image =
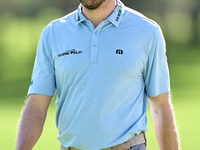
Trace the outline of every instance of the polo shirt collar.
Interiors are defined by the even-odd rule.
[[[118,27],[121,21],[122,17],[124,13],[124,7],[125,7],[123,3],[119,0],[117,0],[117,6],[113,12],[106,20],[107,20],[112,23],[115,27]],[[77,25],[82,22],[86,21],[87,19],[82,13],[81,9],[82,5],[80,4],[77,11],[76,16],[76,25]]]
[[[117,6],[113,12],[107,19],[109,21],[116,27],[118,27],[120,23],[124,13],[124,7],[125,7],[123,3],[119,0],[117,0]]]
[[[87,18],[84,18],[86,17],[82,14],[81,9],[82,5],[80,4],[77,11],[76,16],[76,25],[78,25],[78,24],[87,20]]]

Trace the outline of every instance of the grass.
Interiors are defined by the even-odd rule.
[[[175,64],[170,67],[171,73],[172,85],[173,101],[178,127],[179,125],[179,132],[181,140],[181,144],[182,150],[186,150],[188,149],[195,150],[200,149],[198,142],[199,137],[199,133],[200,133],[198,129],[200,125],[200,119],[199,121],[200,112],[199,108],[200,104],[199,97],[200,97],[199,92],[200,78],[195,78],[200,76],[200,69],[197,69],[199,65],[197,64],[188,65],[184,64]],[[0,149],[4,150],[5,148],[10,150],[14,149],[14,139],[16,139],[16,125],[18,121],[20,111],[23,104],[23,98],[19,99],[12,98],[8,99],[1,99],[0,111],[2,123],[0,125],[0,140],[3,141],[0,145]],[[48,114],[46,122],[43,133],[40,139],[36,145],[33,150],[45,150],[43,149],[54,150],[59,149],[59,143],[56,138],[58,134],[55,126],[54,119],[56,109],[53,101],[48,112]],[[147,150],[159,150],[158,145],[156,141],[153,126],[153,122],[150,115],[150,111],[148,108],[148,129],[147,133],[148,145]]]
[[[35,49],[42,27],[44,27],[47,21],[43,21],[44,16],[35,21],[27,19],[17,20],[10,19],[2,21],[4,30],[1,31],[1,40],[0,47],[2,51],[0,58],[0,121],[1,119],[0,128],[0,150],[15,150],[15,142],[17,129],[16,128],[22,105],[29,85],[33,62],[35,55]],[[199,48],[200,46],[192,48],[184,47],[173,47],[168,48],[169,63],[174,108],[179,129],[182,150],[196,150],[200,149],[198,142],[200,132],[198,129],[200,126],[200,112],[199,108],[200,104],[199,97],[200,99],[200,63],[199,59],[200,53]],[[58,134],[54,122],[56,108],[55,107],[54,102],[51,103],[43,133],[40,139],[33,150],[59,150],[59,143],[56,138]],[[148,129],[147,133],[148,145],[147,150],[159,150],[155,137],[153,126],[153,122],[150,113],[150,109],[148,109]],[[35,25],[34,22],[40,22],[40,25]],[[10,45],[10,41],[14,41],[14,43]]]
[[[200,113],[199,109],[200,103],[200,101],[198,101],[198,98],[194,98],[194,96],[192,99],[184,98],[179,99],[178,97],[174,96],[174,100],[173,102],[175,114],[179,131],[179,133],[181,141],[181,146],[182,150],[196,150],[200,149],[200,147],[198,143],[199,139],[198,136],[200,132],[199,133],[198,129],[200,125],[200,121],[199,119]],[[149,130],[147,131],[148,145],[148,150],[159,150],[158,144],[157,144],[154,132],[153,126],[153,122],[151,118],[150,113],[148,113],[148,128]]]
[[[174,108],[176,115],[177,123],[179,127],[179,132],[181,139],[181,144],[182,150],[186,150],[188,149],[195,150],[200,149],[198,142],[199,137],[199,133],[198,129],[200,125],[199,116],[200,116],[199,105],[200,107],[200,102],[197,97],[189,100],[187,98],[179,100],[179,95],[175,94],[173,104],[174,104]],[[13,104],[10,102],[18,99],[7,99],[7,102],[0,106],[0,111],[2,123],[0,125],[1,132],[0,135],[0,140],[3,141],[0,145],[0,149],[5,150],[14,150],[16,135],[16,125],[18,121],[19,115],[22,105],[17,103]],[[48,114],[43,133],[40,139],[36,145],[33,150],[55,150],[59,149],[59,143],[56,138],[58,134],[54,123],[55,109],[53,102],[52,101]],[[156,141],[153,126],[153,122],[151,118],[149,110],[148,111],[148,129],[147,133],[148,145],[147,150],[159,150],[158,145]]]
[[[200,66],[198,62],[193,62],[181,63],[177,62],[170,65],[171,79],[171,83],[173,99],[174,108],[175,112],[181,140],[181,144],[182,150],[188,150],[186,149],[196,150],[200,149],[198,142],[200,132],[198,129],[200,125],[200,118],[199,120],[200,112],[199,108],[200,104],[199,98],[200,96],[199,88],[200,90]],[[23,102],[26,97],[20,97],[17,92],[11,94],[8,98],[0,98],[1,105],[0,106],[0,120],[2,121],[0,125],[0,141],[4,141],[0,145],[0,149],[13,150],[15,149],[16,130],[16,125],[20,116],[21,107],[23,106]],[[43,133],[41,137],[36,145],[33,150],[55,150],[59,149],[59,143],[56,138],[58,134],[55,125],[54,121],[56,108],[55,107],[54,102],[52,102],[49,110]],[[147,150],[159,150],[158,144],[157,144],[154,132],[153,123],[150,113],[150,109],[148,109],[148,128],[147,135],[148,143]],[[9,90],[7,94],[11,93],[15,87],[17,91],[22,93],[22,90],[17,89],[17,85],[21,85],[23,90],[27,89],[29,80],[24,80],[25,82],[20,80],[13,82],[17,84],[12,88],[8,89],[12,82],[2,88],[3,91]],[[25,95],[26,92],[23,93]]]

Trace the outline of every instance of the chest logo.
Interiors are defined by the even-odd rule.
[[[116,54],[120,54],[123,55],[123,50],[119,49],[117,49],[116,52]]]
[[[58,54],[58,58],[59,57],[72,54],[81,54],[83,52],[81,51],[77,51],[74,49],[70,49],[72,50],[65,51],[64,53]]]

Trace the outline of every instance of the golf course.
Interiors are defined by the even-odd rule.
[[[34,16],[26,15],[18,17],[16,14],[10,11],[3,11],[0,15],[0,122],[0,150],[14,150],[16,141],[18,126],[24,102],[27,98],[26,94],[31,81],[31,77],[35,56],[38,41],[43,28],[51,21],[56,18],[64,16],[66,12],[64,12],[57,8],[51,7],[44,9],[37,8],[38,14]],[[167,52],[170,74],[172,98],[181,144],[181,150],[200,150],[199,138],[200,132],[200,51],[200,41],[193,41],[190,32],[192,27],[188,23],[190,20],[184,24],[184,16],[181,21],[184,26],[170,26],[171,23],[176,22],[176,14],[181,19],[181,15],[176,13],[172,18],[173,20],[166,25],[162,19],[154,14],[150,13],[146,13],[147,16],[151,17],[158,22],[163,30],[164,37],[166,34]],[[55,114],[56,110],[55,103],[56,95],[52,101],[49,108],[47,117],[43,132],[38,142],[32,150],[59,150],[59,143],[57,139],[58,133],[55,124]],[[154,131],[153,123],[150,112],[150,108],[148,105],[148,131],[146,132],[147,136],[147,150],[159,150]],[[185,20],[189,18],[186,14]]]

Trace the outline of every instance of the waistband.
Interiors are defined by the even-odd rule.
[[[129,150],[131,147],[146,143],[146,139],[145,132],[143,132],[139,134],[132,137],[132,138],[125,142],[121,144],[111,147],[103,149],[100,150]],[[62,145],[60,145],[60,150],[80,150],[78,149],[77,149],[73,147],[69,147],[67,148]]]

